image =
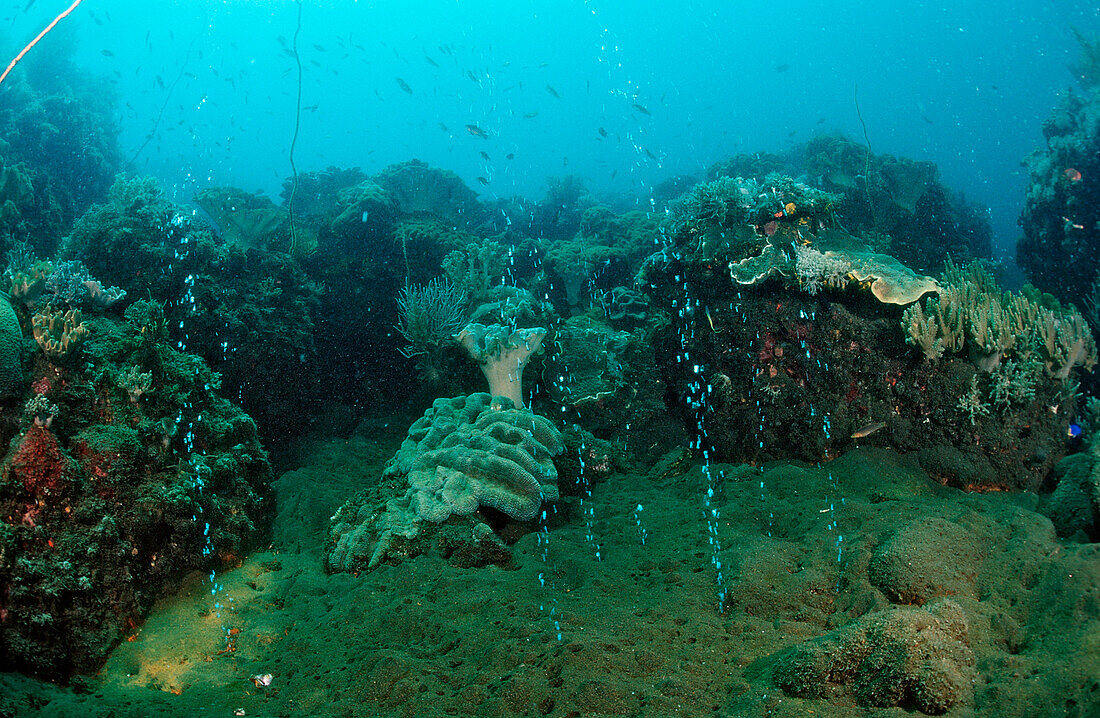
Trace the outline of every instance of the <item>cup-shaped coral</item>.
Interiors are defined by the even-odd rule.
[[[479,365],[489,384],[489,393],[495,397],[499,396],[509,398],[516,407],[522,407],[522,374],[533,353],[539,348],[547,332],[541,327],[518,329],[498,324],[485,326],[479,323],[470,323],[458,335],[458,340]]]

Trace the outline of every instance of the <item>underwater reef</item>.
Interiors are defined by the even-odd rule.
[[[772,173],[802,178],[812,185],[835,195],[827,214],[836,225],[860,237],[869,247],[892,256],[915,270],[926,273],[940,272],[948,259],[960,263],[992,258],[992,230],[981,209],[967,202],[965,198],[944,185],[934,163],[872,152],[869,147],[841,135],[828,134],[815,137],[781,156],[767,153],[739,155],[711,166],[707,173],[707,180],[742,177],[763,179]]]
[[[643,275],[668,320],[655,338],[667,382],[677,390],[681,414],[700,436],[700,444],[722,460],[767,461],[783,458],[819,462],[855,445],[880,445],[920,454],[926,471],[948,483],[970,489],[1039,489],[1049,477],[1054,464],[1065,452],[1065,438],[1076,406],[1074,376],[1096,363],[1096,342],[1081,314],[1040,297],[1001,292],[992,276],[977,264],[962,270],[951,264],[940,282],[916,273],[829,222],[826,213],[837,197],[773,174],[762,182],[723,178],[701,185],[671,209],[671,246],[648,261]]]
[[[1043,291],[1051,293],[1063,302],[1094,307],[1099,296],[1097,258],[1100,254],[1100,83],[1084,82],[1080,92],[1069,92],[1042,127],[1045,144],[1025,160],[1029,178],[1024,208],[1019,221],[1024,234],[1017,243],[1017,260],[1032,283]],[[1100,327],[1095,318],[1095,309],[1090,309],[1093,329]]]
[[[0,141],[0,255],[5,254],[14,244],[31,238],[35,249],[44,256],[55,253],[59,239],[69,230],[77,217],[94,202],[102,198],[121,166],[114,89],[109,83],[82,70],[71,59],[72,46],[60,46],[52,53],[31,54],[23,64],[25,70],[0,85],[0,127],[5,128]]]
[[[43,273],[42,288],[28,290],[17,267],[8,267],[14,304],[2,299],[5,391],[0,438],[6,447],[0,471],[0,662],[38,677],[60,680],[97,670],[113,647],[144,620],[154,602],[176,588],[188,574],[235,566],[259,543],[269,510],[271,470],[253,420],[219,394],[220,378],[198,358],[171,346],[163,307],[143,300],[132,303],[121,317],[106,312],[105,292],[84,268],[58,263],[49,274],[41,261],[31,270]],[[118,302],[117,287],[106,291]]]
[[[1082,396],[1097,362],[1093,220],[1096,96],[1071,96],[1047,126],[1048,147],[1034,155],[1020,258],[1034,283],[1013,291],[999,285],[985,216],[942,182],[935,164],[880,153],[840,135],[821,135],[785,154],[738,155],[712,166],[703,181],[677,175],[652,189],[647,211],[590,193],[578,176],[550,177],[543,198],[481,198],[454,173],[414,159],[375,172],[333,167],[288,179],[278,201],[234,187],[205,187],[186,204],[170,200],[154,179],[119,173],[108,124],[93,123],[110,98],[63,118],[50,116],[51,96],[82,90],[11,85],[23,111],[0,106],[21,133],[50,122],[97,128],[81,194],[66,195],[73,178],[0,145],[0,222],[7,259],[0,329],[0,664],[53,685],[57,706],[97,700],[112,710],[139,689],[159,709],[179,697],[240,715],[340,714],[344,714],[635,715],[982,714],[1054,700],[1085,706],[1098,685],[1079,668],[1096,642],[1096,541],[1100,533],[1100,403]],[[0,716],[30,710],[22,698],[2,696]]]
[[[146,297],[163,304],[170,338],[203,359],[221,375],[226,388],[258,422],[262,432],[269,438],[284,437],[308,427],[302,410],[317,403],[317,391],[309,370],[317,361],[313,325],[320,310],[320,288],[308,279],[292,255],[272,250],[284,237],[266,235],[260,246],[224,240],[197,222],[191,209],[169,202],[153,179],[119,175],[112,184],[105,201],[94,205],[78,219],[71,233],[62,240],[61,256],[82,262],[96,276],[135,297]],[[291,374],[300,374],[300,381],[284,381]]]

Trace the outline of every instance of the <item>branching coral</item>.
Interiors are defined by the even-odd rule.
[[[1074,310],[1053,310],[1042,307],[1028,297],[1000,291],[991,275],[978,265],[960,269],[949,263],[944,279],[944,286],[938,297],[928,299],[924,307],[915,304],[903,313],[902,324],[908,343],[918,347],[928,359],[938,358],[944,351],[959,352],[966,346],[972,363],[987,374],[996,370],[1006,355],[1015,354],[1025,358],[1038,354],[1050,378],[1065,381],[1074,367],[1082,366],[1090,370],[1097,360],[1096,343],[1084,318]]]
[[[1036,327],[1039,341],[1039,347],[1047,373],[1052,377],[1059,380],[1066,380],[1074,367],[1081,366],[1090,371],[1097,362],[1097,346],[1091,330],[1081,315],[1077,313],[1058,315],[1048,310],[1042,310]]]
[[[983,396],[979,383],[977,374],[972,377],[969,391],[960,398],[956,406],[959,411],[967,415],[969,421],[972,426],[976,426],[978,418],[990,415],[990,409]]]
[[[442,260],[442,268],[447,277],[473,301],[483,301],[492,288],[500,285],[503,280],[505,269],[505,249],[492,240],[483,240],[477,243],[469,243],[464,249],[451,251]]]
[[[822,288],[831,288],[836,289],[843,288],[848,282],[847,274],[852,270],[851,264],[843,259],[832,254],[825,254],[811,247],[799,245],[795,247],[796,269],[799,282],[803,289],[812,296],[816,295]]]
[[[50,301],[63,303],[71,307],[86,304],[98,309],[103,309],[125,298],[127,292],[119,287],[104,287],[101,282],[94,278],[86,266],[78,260],[56,262],[45,281],[45,291],[51,294]]]
[[[1040,362],[1032,358],[1027,358],[1019,361],[1009,360],[1003,363],[991,376],[990,395],[993,405],[1003,413],[1007,413],[1012,408],[1025,406],[1035,399],[1037,386],[1042,377],[1043,367]]]
[[[697,185],[682,197],[670,203],[668,225],[673,234],[698,232],[703,227],[730,229],[746,223],[761,226],[775,219],[799,220],[823,217],[841,197],[811,187],[784,175],[772,172],[762,180],[725,177]]]
[[[906,331],[906,341],[921,350],[925,358],[931,361],[939,359],[944,354],[944,342],[940,334],[940,324],[934,310],[931,315],[925,313],[920,303],[915,303],[903,312],[902,326]],[[934,306],[930,301],[930,306]]]
[[[152,387],[152,372],[142,372],[139,366],[135,365],[130,367],[126,373],[122,375],[119,381],[119,385],[126,390],[131,402],[136,404],[142,396],[148,393]]]

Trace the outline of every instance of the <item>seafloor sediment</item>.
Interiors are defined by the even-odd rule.
[[[319,557],[330,516],[349,495],[375,481],[402,437],[406,418],[364,424],[349,438],[304,442],[296,454],[297,467],[274,482],[279,507],[271,546],[216,580],[225,587],[215,596],[200,575],[156,607],[146,623],[115,650],[101,672],[62,688],[10,675],[0,676],[1,714],[27,716],[613,716],[888,716],[945,710],[948,716],[1090,715],[1097,705],[1100,571],[1096,545],[1060,542],[1031,494],[966,494],[928,479],[911,460],[884,449],[855,450],[821,467],[778,463],[765,468],[713,464],[714,515],[703,510],[708,481],[702,465],[672,453],[645,475],[613,474],[547,533],[528,533],[514,547],[514,568],[458,569],[428,555],[361,575],[325,575]],[[717,536],[723,581],[719,587],[711,536]]]

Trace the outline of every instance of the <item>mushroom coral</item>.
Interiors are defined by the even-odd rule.
[[[479,365],[489,384],[489,393],[494,397],[505,397],[511,400],[516,407],[522,407],[522,373],[531,356],[540,346],[547,333],[544,328],[514,328],[499,324],[485,325],[475,322],[467,325],[458,335],[457,339]],[[497,403],[494,399],[494,408]]]

